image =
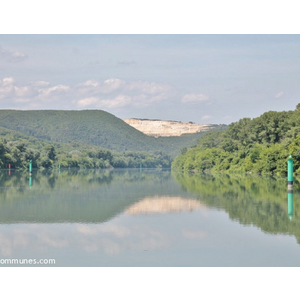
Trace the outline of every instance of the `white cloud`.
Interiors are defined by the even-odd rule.
[[[5,49],[4,48],[0,46],[0,59],[2,59],[8,62],[12,63],[16,63],[25,61],[27,59],[27,55],[24,53],[20,51],[12,51]]]
[[[70,87],[62,85],[58,85],[48,88],[40,89],[39,91],[41,96],[47,96],[45,97],[52,96],[56,95],[54,96],[60,95],[69,91],[70,89]]]
[[[124,95],[119,95],[115,97],[107,99],[102,99],[95,97],[85,98],[78,101],[77,104],[80,107],[90,107],[92,106],[98,108],[107,108],[122,107],[128,105],[131,101],[131,97]]]
[[[9,96],[13,96],[14,94],[14,85],[13,87],[14,79],[11,77],[7,78],[5,78],[2,80],[2,84],[0,86],[0,99],[1,99],[5,98]]]
[[[32,101],[28,98],[18,98],[13,102],[20,104],[25,103],[29,103]]]
[[[12,62],[20,62],[26,60],[27,56],[28,55],[26,55],[22,52],[18,51],[13,52],[11,53],[9,61]]]
[[[32,88],[27,86],[23,87],[19,87],[15,86],[14,88],[15,92],[15,95],[18,97],[28,97],[33,95],[34,93],[33,89]]]
[[[206,101],[209,99],[209,96],[208,96],[204,94],[194,94],[190,93],[192,94],[187,94],[183,96],[182,101],[184,103],[194,103]]]
[[[51,84],[49,82],[43,81],[37,81],[35,82],[31,85],[38,87],[48,86]]]
[[[89,80],[85,82],[81,85],[85,86],[89,86],[96,87],[99,85],[97,81],[93,80]]]
[[[124,86],[126,82],[116,78],[111,78],[104,81],[104,83],[101,87],[102,92],[106,93],[110,93],[114,91],[118,90]]]
[[[62,85],[64,84],[52,85],[46,81],[36,81],[23,86],[18,85],[12,77],[8,77],[0,80],[0,96],[2,107],[13,108],[18,104],[18,109],[29,109],[36,108],[45,109],[54,108],[65,109],[76,108],[80,109],[85,108],[95,108],[100,109],[126,107],[131,107],[142,108],[152,106],[165,101],[171,100],[176,93],[175,89],[169,85],[153,82],[131,81],[128,82],[120,79],[114,78],[108,79],[104,81],[97,81],[92,79],[72,86]]]
[[[15,104],[18,104],[19,109],[35,108],[39,108],[46,103],[51,103],[55,104],[55,101],[61,101],[67,94],[67,97],[71,89],[70,87],[62,85],[52,86],[47,82],[43,81],[34,82],[26,86],[20,86],[15,84],[15,80],[11,77],[7,77],[0,81],[0,96],[2,107],[15,108]]]
[[[165,84],[161,84],[153,82],[143,82],[140,81],[136,82],[132,82],[127,85],[126,88],[127,91],[135,91],[147,94],[152,94],[150,95],[156,94],[165,93],[171,90],[172,89],[171,86]]]
[[[10,86],[14,83],[14,79],[11,77],[6,77],[8,78],[4,78],[2,81],[2,85],[5,86]]]
[[[201,120],[204,121],[208,120],[212,118],[212,116],[208,115],[206,115],[202,117]]]
[[[100,100],[95,97],[89,97],[91,98],[86,98],[82,99],[77,102],[78,105],[83,107],[90,106],[92,104],[94,104],[98,102]]]
[[[131,102],[131,97],[126,95],[119,95],[114,98],[108,99],[106,99],[99,101],[100,106],[106,107],[108,108],[123,107],[130,104]]]
[[[275,95],[275,98],[279,98],[283,96],[284,92],[282,91],[278,93]]]
[[[159,83],[151,82],[135,81],[129,82],[115,78],[111,78],[102,82],[98,82],[94,80],[89,80],[83,83],[76,85],[74,89],[76,92],[75,98],[79,94],[82,98],[74,102],[79,107],[113,108],[129,106],[140,107],[146,107],[163,101],[169,99],[174,95],[174,91],[172,87],[168,85]]]

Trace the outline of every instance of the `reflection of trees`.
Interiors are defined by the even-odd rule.
[[[32,176],[32,185],[30,189],[29,184],[29,175],[26,171],[22,173],[14,172],[9,177],[7,172],[0,172],[0,223],[38,222],[41,223],[47,222],[51,223],[56,222],[77,222],[98,223],[106,221],[118,214],[123,212],[126,208],[146,197],[184,194],[180,190],[177,184],[171,176],[169,171],[146,171],[141,172],[138,170],[115,170],[111,172],[107,170],[68,170],[59,172],[57,171],[35,171]]]
[[[182,188],[189,191],[197,194],[200,201],[208,206],[224,209],[229,214],[230,218],[238,221],[244,225],[254,224],[266,232],[276,234],[278,233],[294,235],[300,244],[300,219],[298,213],[300,210],[299,201],[294,201],[294,213],[293,220],[290,221],[287,210],[287,183],[285,178],[269,178],[245,176],[231,176],[227,175],[223,176],[198,175],[175,173],[173,175]],[[294,199],[300,199],[299,183],[297,180],[294,184]]]

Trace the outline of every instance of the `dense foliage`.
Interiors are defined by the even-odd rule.
[[[296,173],[300,173],[300,104],[298,104],[296,110],[279,112],[271,111],[265,113],[259,117],[253,119],[245,118],[229,125],[228,129],[222,132],[211,132],[200,138],[197,146],[189,149],[183,149],[180,155],[176,157],[172,164],[173,169],[185,171],[205,172],[209,171],[226,172],[253,172],[261,174],[271,174],[282,175],[286,174],[286,163],[287,157],[291,154],[294,159],[294,169]]]
[[[205,133],[190,134],[178,137],[155,138],[144,134],[113,115],[101,110],[89,110],[77,111],[55,110],[30,111],[6,110],[0,110],[0,127],[16,131],[31,137],[47,140],[53,143],[76,143],[92,145],[119,152],[130,151],[162,152],[166,153],[174,157],[179,154],[181,148],[190,146],[197,143],[197,139]],[[214,128],[223,128],[222,126],[214,125]]]
[[[137,168],[141,167],[154,168],[170,168],[172,159],[171,156],[160,152],[146,152],[136,151],[138,152],[128,151],[118,152],[87,144],[73,143],[52,143],[46,140],[30,137],[15,131],[0,128],[0,169],[7,169],[9,165],[13,169],[21,169],[28,168],[29,162],[32,159],[33,168],[57,168],[59,164],[63,168],[107,168],[111,167],[122,168]]]

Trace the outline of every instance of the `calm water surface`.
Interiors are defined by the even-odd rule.
[[[168,171],[146,170],[81,171],[66,171],[47,172],[35,171],[31,177],[26,173],[0,171],[0,253],[1,267],[6,266],[300,266],[300,220],[298,215],[300,199],[297,181],[294,186],[294,194],[288,198],[286,180],[278,179],[255,177],[185,175]],[[28,260],[55,259],[55,264],[4,264],[9,259]]]

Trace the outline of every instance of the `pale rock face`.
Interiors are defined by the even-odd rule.
[[[157,137],[180,136],[183,134],[191,133],[195,133],[205,131],[207,131],[213,127],[210,125],[200,125],[192,123],[185,123],[174,121],[155,120],[135,119],[124,119],[123,121],[131,126],[147,135]]]

